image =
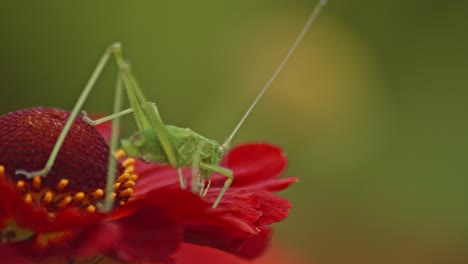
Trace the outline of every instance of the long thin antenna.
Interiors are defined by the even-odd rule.
[[[240,121],[230,135],[223,144],[222,147],[223,149],[227,149],[231,141],[239,129],[251,112],[261,98],[271,85],[297,47],[310,27],[313,23],[322,9],[327,4],[327,0],[320,0],[318,4],[315,7],[305,25],[286,55],[272,76],[262,89],[258,95],[248,109]]]

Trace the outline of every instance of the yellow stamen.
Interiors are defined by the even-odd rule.
[[[16,189],[19,191],[24,191],[25,189],[26,184],[23,180],[19,180],[16,185]]]
[[[122,164],[123,167],[127,167],[131,166],[135,164],[135,159],[131,158],[129,158],[125,160]]]
[[[135,170],[135,166],[132,165],[127,167],[126,168],[124,172],[125,173],[132,174]]]
[[[135,182],[131,180],[129,180],[123,184],[122,187],[127,188],[133,188],[135,186]]]
[[[64,190],[67,186],[69,182],[69,180],[65,179],[61,179],[58,184],[57,186],[57,190],[62,191],[60,190]]]
[[[70,204],[72,202],[73,198],[70,196],[66,196],[63,200],[59,202],[58,206],[61,208],[63,208]]]
[[[28,193],[28,194],[25,195],[24,200],[27,204],[31,204],[32,202],[32,195]]]
[[[128,197],[132,195],[133,193],[133,189],[129,188],[128,188],[124,190],[120,192],[119,191],[119,196],[122,197]]]
[[[33,179],[33,186],[37,189],[39,189],[41,185],[41,176],[35,176]]]
[[[132,180],[130,181],[136,182],[138,179],[138,175],[137,174],[133,174],[131,175],[129,180]]]
[[[60,178],[58,182],[50,184],[49,178],[42,183],[43,177],[39,175],[35,175],[32,179],[18,179],[12,183],[14,187],[21,196],[25,203],[42,207],[51,218],[55,217],[55,212],[71,206],[80,208],[86,212],[97,212],[103,205],[101,200],[106,194],[103,188],[92,189],[90,190],[85,186],[85,191],[76,190],[70,187],[75,187],[81,183],[65,178]],[[118,171],[123,172],[116,180],[114,184],[114,191],[108,195],[115,205],[124,205],[134,193],[133,189],[136,184],[138,177],[135,171],[135,166],[136,160],[132,158],[128,158],[123,150],[119,150],[115,155],[122,162]],[[5,167],[0,164],[0,180],[5,179],[6,175]]]
[[[49,203],[52,202],[53,198],[53,193],[51,191],[47,191],[44,195],[43,199],[45,203]]]
[[[4,166],[0,166],[0,178],[3,179],[5,178],[5,170]]]
[[[87,208],[87,212],[92,213],[96,211],[96,207],[93,205],[89,205]]]
[[[130,178],[130,174],[126,173],[123,174],[117,178],[116,182],[118,182],[122,183],[128,181]]]
[[[73,200],[76,202],[79,202],[83,200],[85,196],[86,195],[82,192],[77,192],[79,193],[76,193],[74,197],[73,196]]]
[[[115,153],[116,160],[117,159],[118,159],[122,158],[126,155],[124,151],[121,149],[119,150]]]
[[[101,189],[99,189],[95,190],[92,194],[92,195],[95,199],[103,197],[104,193],[105,192]]]

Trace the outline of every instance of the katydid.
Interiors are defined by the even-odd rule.
[[[320,0],[312,12],[304,27],[272,76],[262,89],[239,122],[223,144],[203,136],[187,128],[181,128],[164,124],[159,114],[156,104],[149,101],[145,98],[134,77],[127,62],[123,59],[121,45],[117,43],[111,45],[102,56],[76,103],[56,142],[47,162],[43,169],[36,171],[17,170],[16,174],[24,175],[28,178],[39,176],[46,177],[53,165],[60,149],[75,119],[82,108],[84,103],[101,73],[111,56],[114,56],[119,69],[118,79],[116,86],[114,106],[114,114],[97,120],[90,120],[85,113],[84,120],[93,125],[112,120],[112,130],[110,144],[109,166],[107,180],[105,201],[101,211],[106,212],[111,211],[113,202],[111,194],[114,186],[116,171],[116,160],[113,155],[118,149],[118,129],[121,116],[132,113],[139,130],[129,138],[121,140],[121,146],[128,156],[139,158],[147,162],[168,164],[177,169],[181,188],[187,188],[182,172],[182,167],[193,167],[193,178],[197,180],[201,189],[196,190],[197,181],[192,181],[192,191],[198,191],[203,196],[208,190],[212,173],[219,173],[227,178],[212,207],[217,207],[225,193],[233,182],[234,176],[232,170],[219,166],[223,156],[227,150],[232,139],[263,95],[269,88],[314,21],[321,10],[326,4],[327,0]],[[122,99],[124,88],[131,108],[122,111]],[[209,183],[205,187],[205,181]]]

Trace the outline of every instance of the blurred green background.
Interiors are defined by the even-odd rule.
[[[288,220],[278,226],[276,240],[316,264],[363,263],[468,263],[468,152],[468,48],[468,1],[352,1],[338,0],[330,2],[284,70],[235,138],[235,142],[269,141],[282,146],[289,157],[288,175],[297,175],[302,181],[282,194],[292,200],[294,208]],[[158,103],[163,117],[168,123],[191,128],[220,142],[227,136],[260,89],[272,74],[303,25],[316,1],[302,0],[174,1],[122,1],[3,1],[0,10],[0,47],[1,113],[39,105],[71,109],[101,54],[111,42],[120,41],[138,79],[147,96]],[[95,112],[111,112],[116,69],[114,64],[105,71],[84,109]],[[133,129],[131,119],[124,119],[127,133]]]

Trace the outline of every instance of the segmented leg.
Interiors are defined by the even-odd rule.
[[[116,135],[116,125],[120,116],[133,112],[134,114],[136,123],[140,130],[149,129],[154,129],[159,136],[164,149],[172,166],[179,168],[178,159],[178,155],[169,137],[165,127],[159,115],[156,104],[147,102],[143,95],[130,71],[129,65],[123,59],[120,43],[113,43],[103,54],[70,114],[70,115],[61,132],[43,169],[35,171],[18,170],[14,173],[24,175],[28,178],[32,178],[35,176],[40,176],[45,177],[50,171],[53,166],[59,151],[75,119],[80,111],[107,63],[111,55],[114,55],[119,69],[119,78],[116,90],[116,97],[121,97],[122,85],[126,90],[131,108],[123,111],[120,110],[121,98],[117,98],[114,106],[115,114],[105,118],[94,121],[87,119],[92,124],[96,124],[114,119],[113,127],[115,130],[112,135]],[[114,178],[115,169],[111,169],[114,165],[113,157],[110,158],[107,189],[112,190],[109,187]],[[118,143],[112,143],[118,141],[118,136],[112,136],[110,145]],[[106,204],[109,205],[109,199],[106,199]],[[186,185],[182,181],[181,186]],[[111,191],[107,194],[113,193]]]
[[[99,124],[107,122],[120,117],[134,112],[135,111],[131,108],[124,110],[113,114],[108,116],[103,117],[98,119],[93,120],[88,116],[86,111],[81,111],[83,116],[82,117],[83,120],[89,124],[93,126],[99,125]]]
[[[180,166],[177,170],[178,170],[178,173],[180,185],[181,189],[185,189],[187,188],[183,174],[182,169]]]
[[[109,157],[107,176],[106,187],[105,191],[106,195],[104,200],[104,204],[100,212],[106,213],[112,210],[114,200],[112,196],[114,191],[114,187],[117,170],[117,161],[113,154],[117,152],[119,142],[119,138],[120,130],[119,132],[120,124],[120,118],[116,118],[112,120],[111,135],[109,145],[110,150]],[[119,113],[122,105],[123,83],[121,74],[119,71],[116,87],[114,103],[113,112],[115,113]]]
[[[227,177],[227,178],[218,196],[212,206],[214,208],[216,208],[223,197],[225,193],[229,188],[233,181],[234,177],[232,170],[225,168],[219,166],[206,164],[204,163],[200,163],[200,168],[203,169],[215,172],[223,175]]]

